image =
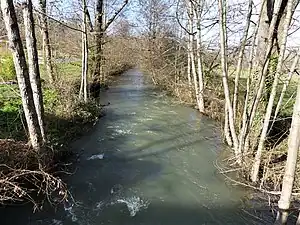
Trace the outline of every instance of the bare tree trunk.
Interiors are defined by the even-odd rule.
[[[250,22],[252,14],[252,10],[253,0],[249,0],[249,3],[247,17],[245,28],[242,40],[241,41],[241,46],[239,54],[237,66],[236,70],[235,81],[234,95],[233,102],[233,116],[236,121],[237,107],[238,103],[239,85],[239,81],[241,73],[243,60],[244,58],[244,53],[246,45],[247,38],[250,25]]]
[[[50,83],[53,83],[55,79],[54,74],[52,61],[51,48],[49,36],[48,24],[47,15],[47,0],[39,0],[40,9],[42,13],[40,15],[40,21],[42,37],[43,37],[44,60],[46,67],[46,68]]]
[[[32,89],[31,90],[29,75],[24,52],[18,25],[15,11],[13,1],[9,0],[1,0],[1,8],[7,32],[8,39],[11,50],[13,55],[17,78],[21,96],[22,102],[29,133],[31,144],[34,150],[38,151],[41,150],[42,143],[42,139],[34,103]]]
[[[191,68],[191,60],[190,53],[191,49],[190,34],[188,34],[187,52],[188,53],[187,64],[187,70],[188,84],[190,99],[192,99],[192,85]],[[189,21],[188,23],[191,21],[187,20]],[[189,25],[188,25],[189,27],[191,26]]]
[[[46,140],[45,132],[44,127],[44,115],[43,98],[40,77],[40,72],[38,60],[37,44],[36,43],[35,28],[32,7],[32,0],[28,0],[24,6],[23,11],[25,30],[26,40],[26,44],[28,56],[29,74],[30,81],[33,94],[33,98],[36,112],[38,119],[40,129],[44,144],[45,144]]]
[[[219,0],[219,9],[220,31],[220,36],[221,54],[222,78],[223,82],[224,92],[226,103],[225,102],[227,109],[228,107],[228,114],[229,124],[231,135],[233,142],[233,146],[236,158],[239,164],[241,161],[241,155],[239,151],[238,153],[238,139],[236,134],[234,121],[232,105],[230,98],[230,93],[228,83],[228,71],[227,60],[226,45],[227,47],[226,40],[226,11],[227,5],[226,0]]]
[[[194,15],[193,4],[191,1],[187,0],[188,21],[189,40],[189,54],[191,66],[192,75],[193,75],[194,86],[196,98],[197,105],[199,108],[199,90],[198,81],[195,63],[194,48],[194,28],[193,24],[194,20]]]
[[[272,19],[269,31],[268,42],[267,51],[266,49],[266,54],[263,60],[264,61],[263,66],[263,67],[260,72],[261,74],[258,83],[258,88],[255,93],[253,102],[251,106],[249,114],[250,114],[250,118],[247,123],[246,134],[252,126],[253,121],[255,117],[258,106],[265,86],[265,82],[266,76],[268,72],[269,62],[270,64],[270,58],[273,46],[273,35],[275,28],[275,27],[277,20],[277,16],[280,8],[279,5],[280,5],[282,0],[278,0],[278,6],[275,10],[274,15]],[[261,17],[260,20],[262,19]]]
[[[197,64],[199,88],[199,95],[198,104],[199,110],[202,114],[203,113],[205,112],[204,99],[204,82],[203,67],[202,62],[201,43],[202,45],[201,38],[201,28],[202,10],[203,4],[202,0],[198,0],[197,4],[197,8],[195,10],[197,21],[197,34],[196,38],[197,50],[196,54],[197,60]]]
[[[282,68],[286,47],[286,41],[288,33],[288,29],[291,21],[292,15],[293,4],[293,0],[288,0],[287,7],[287,13],[285,21],[285,25],[282,36],[283,38],[282,43],[280,49],[280,54],[278,59],[278,63],[275,75],[271,93],[266,112],[263,127],[260,138],[258,147],[255,158],[254,164],[252,170],[252,175],[251,177],[253,182],[257,182],[258,175],[261,159],[261,155],[263,150],[266,137],[268,129],[273,106],[277,91],[277,87],[279,82],[279,78]]]
[[[256,59],[256,65],[261,66],[262,66],[261,61],[261,60],[264,56],[266,54],[267,50],[266,46],[268,45],[268,35],[272,19],[275,14],[275,10],[276,6],[279,7],[278,13],[277,13],[276,17],[277,17],[276,21],[275,30],[272,37],[274,41],[274,46],[273,53],[278,52],[279,55],[279,50],[283,40],[282,32],[284,28],[284,20],[282,20],[286,15],[286,11],[287,1],[269,0],[262,0],[262,5],[263,9],[262,16],[262,20],[260,20],[260,26],[258,38],[258,43]],[[297,5],[297,0],[296,0],[293,4],[293,10],[296,4]]]
[[[293,63],[287,78],[284,82],[283,88],[282,89],[281,94],[276,107],[273,119],[273,123],[271,124],[274,124],[275,121],[279,112],[284,97],[288,86],[293,75],[295,71],[298,64],[299,59],[300,55],[300,49],[299,47],[296,57],[294,59]],[[272,125],[270,129],[272,128]]]
[[[255,53],[255,48],[257,40],[257,36],[260,23],[258,21],[258,25],[256,25],[253,35],[253,37],[249,58],[249,64],[247,76],[246,87],[246,94],[243,111],[242,122],[242,127],[240,131],[239,138],[239,152],[244,153],[246,144],[246,140],[248,125],[249,116],[248,115],[248,107],[250,96],[250,89],[252,74],[253,68],[253,64]],[[262,8],[260,10],[259,17],[259,21],[261,20]]]
[[[281,194],[280,199],[278,202],[278,206],[280,210],[285,211],[289,210],[293,186],[295,174],[297,163],[297,158],[300,145],[300,82],[298,82],[298,86],[297,95],[292,118],[292,122],[290,132],[288,143],[288,152],[285,170],[285,174],[284,174]]]
[[[94,78],[98,78],[101,82],[103,79],[101,71],[103,54],[103,47],[104,27],[104,17],[105,19],[104,10],[104,0],[97,0],[96,8],[96,12],[95,31],[96,31],[95,36],[95,42],[96,40],[95,47],[95,63],[94,74]]]
[[[81,98],[83,94],[84,101],[87,102],[88,98],[88,92],[87,94],[88,85],[87,81],[88,73],[88,45],[87,26],[87,9],[86,0],[82,0],[82,9],[83,7],[82,16],[82,74],[80,92],[80,96]]]
[[[95,30],[95,42],[96,40],[95,47],[95,59],[94,65],[95,63],[94,70],[94,79],[99,79],[103,81],[105,78],[103,72],[103,65],[104,59],[103,55],[104,35],[106,30],[117,17],[125,7],[128,3],[129,0],[124,0],[122,6],[117,10],[115,12],[110,19],[106,19],[105,7],[104,0],[97,0],[96,6],[95,25],[96,29]]]
[[[300,213],[299,213],[296,223],[296,225],[300,225]]]
[[[225,105],[225,114],[224,129],[224,133],[226,142],[231,148],[233,143],[232,142],[232,141],[229,128],[229,121],[228,116],[229,118],[228,112],[228,108],[226,104]]]

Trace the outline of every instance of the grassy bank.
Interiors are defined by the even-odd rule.
[[[44,151],[38,153],[33,151],[27,142],[28,138],[25,119],[22,104],[21,97],[19,93],[18,85],[13,83],[0,85],[0,192],[0,204],[5,204],[13,202],[22,202],[25,200],[31,201],[37,208],[44,200],[36,202],[36,199],[44,199],[53,203],[59,203],[68,198],[68,189],[59,176],[66,168],[72,158],[73,153],[70,149],[69,145],[72,141],[88,131],[96,122],[101,115],[101,106],[98,99],[91,98],[86,102],[79,98],[78,95],[81,77],[81,62],[73,62],[71,63],[59,63],[55,65],[56,82],[53,86],[48,83],[45,68],[41,65],[42,88],[45,114],[45,130],[47,137],[47,144],[44,148]],[[128,70],[131,66],[124,64],[113,67],[106,71],[108,81]],[[2,80],[15,80],[13,71],[11,75]],[[14,69],[13,65],[9,64],[9,70]],[[107,87],[107,83],[103,86]]]
[[[81,72],[81,66],[77,63],[66,63],[56,65],[57,81],[55,85],[48,85],[43,66],[41,69],[43,82],[42,85],[44,101],[45,117],[45,129],[47,136],[47,144],[42,153],[35,153],[27,143],[28,137],[21,99],[17,84],[4,84],[0,85],[0,146],[1,150],[0,155],[0,204],[28,200],[36,204],[36,193],[44,198],[52,199],[53,195],[59,195],[61,201],[67,197],[67,189],[57,174],[62,168],[66,161],[69,161],[72,154],[68,146],[70,142],[91,128],[98,119],[101,112],[101,108],[97,101],[92,99],[86,103],[78,98],[78,91],[74,84],[80,80]]]

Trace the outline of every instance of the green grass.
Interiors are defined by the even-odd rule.
[[[79,62],[65,63],[58,63],[54,64],[54,71],[58,80],[63,80],[73,82],[80,80],[81,74],[81,62],[77,61]],[[48,79],[47,72],[45,66],[46,65],[41,64],[40,67],[41,78],[47,81]]]
[[[73,85],[80,80],[80,63],[63,63],[56,66],[58,77],[57,83],[55,87],[48,85],[46,76],[43,65],[41,67],[41,77],[46,80],[43,84],[43,94],[45,113],[46,130],[48,137],[52,142],[59,143],[63,143],[73,138],[85,130],[81,128],[88,128],[89,124],[97,119],[100,112],[100,108],[96,102],[91,101],[86,104],[79,99],[76,93],[78,88]],[[0,85],[0,139],[4,139],[27,140],[27,136],[23,124],[26,124],[23,112],[21,99],[17,85]]]

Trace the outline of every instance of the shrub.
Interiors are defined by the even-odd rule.
[[[12,55],[8,54],[6,55],[2,55],[0,59],[0,78],[1,78],[5,81],[11,80],[15,80],[16,78],[16,73],[13,59]]]
[[[55,112],[56,107],[59,102],[59,95],[58,91],[57,91],[53,89],[47,89],[43,90],[43,96],[45,111],[51,112]]]

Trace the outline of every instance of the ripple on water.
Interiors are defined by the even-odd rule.
[[[53,219],[52,220],[51,225],[63,225],[63,222],[59,220]]]

